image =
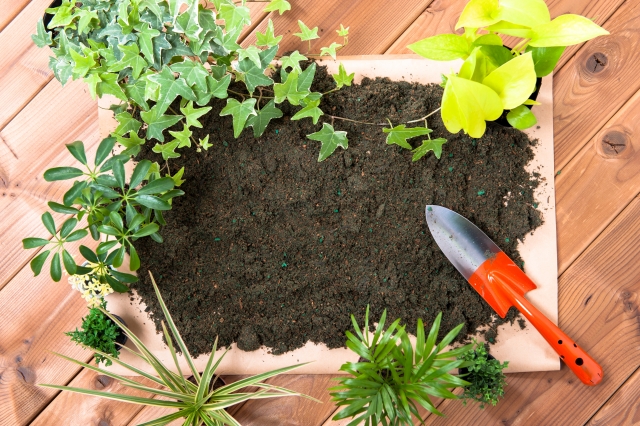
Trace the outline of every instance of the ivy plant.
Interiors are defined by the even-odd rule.
[[[50,212],[42,216],[43,223],[54,238],[25,238],[24,248],[46,247],[30,264],[37,276],[50,257],[50,275],[57,281],[62,277],[62,264],[69,274],[96,273],[101,283],[109,283],[115,291],[126,291],[134,276],[118,272],[127,252],[130,257],[129,268],[134,272],[141,266],[134,241],[147,236],[162,243],[159,231],[164,224],[163,212],[171,208],[172,199],[183,194],[179,189],[184,170],[171,174],[170,161],[190,149],[202,154],[214,146],[208,137],[194,138],[194,129],[202,128],[201,118],[213,111],[209,104],[213,98],[227,100],[219,115],[229,117],[236,139],[247,129],[257,138],[263,135],[272,120],[282,117],[282,103],[295,106],[293,120],[307,119],[322,125],[321,130],[308,134],[308,138],[321,143],[318,161],[324,161],[339,148],[348,149],[347,133],[334,128],[334,120],[352,120],[327,114],[321,108],[321,97],[352,84],[354,77],[341,65],[334,76],[335,86],[324,93],[313,91],[312,86],[317,67],[309,58],[328,56],[335,58],[338,51],[348,44],[349,28],[342,25],[336,31],[342,42],[319,48],[319,54],[311,51],[313,40],[318,39],[318,27],[310,27],[299,20],[300,32],[293,35],[309,45],[304,54],[297,50],[284,56],[277,55],[282,35],[277,35],[270,19],[263,33],[257,31],[255,44],[242,47],[238,42],[242,30],[250,24],[250,13],[244,1],[216,0],[203,4],[195,0],[62,0],[62,5],[45,10],[53,16],[46,29],[41,19],[32,38],[39,47],[49,46],[53,54],[49,63],[55,77],[63,86],[70,80],[83,79],[92,97],[113,96],[120,103],[111,106],[118,124],[110,136],[101,142],[94,163],[89,166],[82,141],[66,145],[70,152],[86,168],[58,167],[45,171],[46,181],[73,180],[61,203],[51,201],[49,206],[53,212],[72,216],[58,229]],[[430,138],[415,150],[407,142],[399,144],[414,151],[414,162],[431,150],[439,158],[442,142],[438,139],[431,141],[427,127],[406,129],[406,123],[386,130],[391,144],[424,134]],[[84,245],[80,252],[94,267],[77,266],[66,244],[89,236],[101,241],[95,252]],[[163,164],[140,161],[127,178],[124,165],[137,155],[145,144],[162,156]],[[264,11],[284,13],[292,7],[287,0],[271,0]],[[277,59],[280,65],[279,73],[274,63]],[[379,126],[386,123],[362,123]]]
[[[339,369],[350,376],[338,378],[339,385],[330,389],[330,394],[338,406],[345,407],[334,416],[334,420],[353,418],[346,426],[365,425],[413,425],[412,416],[423,422],[418,410],[418,405],[437,415],[442,415],[431,401],[431,397],[457,399],[450,389],[470,384],[450,372],[455,368],[467,366],[471,363],[455,357],[461,357],[471,349],[472,345],[466,345],[448,351],[444,349],[458,335],[463,325],[459,325],[453,329],[438,343],[437,340],[442,314],[438,314],[427,335],[422,320],[418,319],[415,345],[411,341],[399,318],[386,328],[386,309],[382,314],[373,334],[369,332],[369,307],[367,306],[363,329],[359,326],[354,316],[351,316],[355,334],[347,331],[347,347],[360,356],[359,362],[347,362]]]
[[[523,129],[536,125],[536,119],[529,107],[537,103],[529,98],[535,90],[537,78],[546,76],[552,72],[565,48],[609,33],[592,21],[582,16],[571,14],[561,15],[552,20],[544,0],[470,0],[461,13],[455,29],[465,29],[463,34],[441,34],[418,41],[407,47],[425,58],[442,61],[464,60],[458,72],[443,76],[444,92],[441,107],[441,116],[446,127],[452,134],[462,130],[477,139],[485,133],[486,121],[496,120],[508,109],[507,120],[514,128]],[[502,35],[517,37],[521,39],[511,48],[504,47]]]

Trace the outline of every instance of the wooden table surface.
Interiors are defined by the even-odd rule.
[[[426,424],[475,425],[603,425],[640,424],[640,249],[640,44],[640,0],[546,0],[553,17],[563,13],[578,13],[594,19],[612,34],[566,50],[554,75],[554,105],[559,277],[559,325],[601,363],[606,374],[602,383],[595,387],[583,386],[564,365],[560,371],[508,375],[505,398],[496,406],[481,410],[449,399],[438,406],[448,417],[429,416]],[[63,185],[45,183],[41,175],[47,167],[66,164],[70,160],[63,144],[82,139],[94,152],[99,141],[96,102],[90,98],[83,81],[69,82],[63,89],[47,67],[49,51],[35,47],[29,36],[51,0],[0,0],[0,249],[3,260],[0,266],[0,425],[128,425],[151,419],[161,411],[41,388],[36,383],[68,384],[115,391],[121,387],[113,381],[51,355],[50,350],[88,361],[92,356],[69,341],[63,332],[76,328],[86,311],[83,300],[64,282],[54,283],[46,273],[34,278],[28,264],[35,252],[21,249],[21,239],[28,236],[46,237],[40,218],[47,201],[62,198]],[[339,53],[347,55],[409,53],[405,46],[427,36],[451,31],[466,1],[456,0],[291,0],[292,10],[284,15],[262,13],[264,3],[250,3],[254,25],[243,35],[246,43],[255,39],[251,31],[264,29],[268,18],[273,19],[277,34],[285,34],[280,51],[307,49],[289,34],[297,31],[297,19],[320,29],[321,38],[311,45],[316,49],[339,40],[334,30],[342,23],[350,28],[349,45]],[[338,425],[329,420],[335,410],[327,395],[332,376],[282,376],[269,381],[304,392],[325,402],[319,404],[296,398],[266,401],[250,401],[232,411],[244,425]]]

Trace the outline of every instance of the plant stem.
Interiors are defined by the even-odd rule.
[[[415,120],[407,121],[406,124],[413,123],[421,121],[426,121],[427,118],[434,114],[442,108],[440,107],[423,117]]]

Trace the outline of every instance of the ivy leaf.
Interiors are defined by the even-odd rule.
[[[336,149],[339,146],[346,150],[348,147],[347,133],[344,131],[335,131],[333,126],[323,122],[323,128],[319,131],[306,136],[307,138],[313,140],[322,142],[318,162],[323,161],[331,155]]]
[[[128,155],[137,155],[140,151],[140,147],[145,144],[145,139],[139,137],[136,132],[130,130],[129,134],[129,138],[126,138],[122,135],[116,135],[117,142],[126,148],[122,153]]]
[[[267,5],[263,11],[266,12],[278,11],[281,16],[285,11],[291,10],[291,6],[289,2],[286,0],[271,0],[268,5]]]
[[[438,138],[436,139],[422,140],[422,145],[413,150],[412,151],[413,155],[412,160],[413,162],[417,161],[424,156],[430,151],[432,151],[437,159],[440,159],[442,152],[442,145],[448,141],[443,138]]]
[[[51,33],[47,32],[44,26],[42,18],[38,20],[36,34],[30,36],[36,45],[36,46],[40,48],[53,44],[52,40]],[[273,26],[271,22],[271,29],[273,35]]]
[[[313,63],[307,67],[300,75],[298,81],[298,90],[301,92],[305,92],[309,91],[315,75],[316,68],[316,64]]]
[[[300,111],[298,111],[295,115],[291,117],[291,120],[299,120],[306,117],[311,117],[313,121],[313,124],[317,124],[319,117],[324,114],[320,108],[319,109],[320,100],[309,101]]]
[[[86,56],[79,53],[74,50],[70,50],[70,55],[74,62],[73,73],[74,78],[84,77],[88,73],[90,69],[95,68],[96,62],[93,57],[91,49],[85,47],[82,52],[86,54]]]
[[[209,136],[211,136],[207,134],[204,139],[200,139],[199,142],[199,144],[205,151],[212,146],[213,146],[209,141]],[[176,183],[176,186],[178,186],[181,184]]]
[[[610,33],[589,19],[579,15],[569,14],[565,14],[557,17],[548,23],[543,25],[536,26],[533,30],[529,45],[533,47],[549,47],[566,46],[578,44],[596,37],[609,34]]]
[[[123,112],[115,116],[116,121],[119,123],[118,127],[113,131],[117,135],[123,135],[131,131],[137,133],[143,123],[132,117],[132,115],[128,112]]]
[[[167,160],[171,158],[176,158],[180,157],[180,154],[175,152],[175,149],[179,146],[179,141],[174,141],[167,143],[163,144],[157,143],[152,149],[153,152],[161,154],[164,160]]]
[[[180,77],[184,78],[189,86],[196,86],[198,89],[203,91],[207,89],[207,84],[206,79],[209,74],[202,64],[198,62],[186,59],[184,61],[176,63],[170,66],[171,70],[180,74]]]
[[[257,86],[269,86],[274,83],[272,79],[264,74],[263,70],[257,67],[253,66],[243,73],[243,78],[249,92],[252,94]]]
[[[172,48],[172,46],[167,39],[166,34],[162,33],[160,35],[152,39],[153,51],[153,67],[157,69],[163,68],[162,67],[164,51]]]
[[[241,133],[249,116],[252,116],[257,114],[254,107],[256,103],[256,99],[254,98],[247,99],[241,103],[235,99],[229,98],[226,105],[220,113],[220,116],[232,115],[233,119],[234,137],[237,138]]]
[[[146,139],[150,139],[154,138],[161,142],[164,142],[164,138],[163,131],[176,123],[182,119],[182,115],[162,115],[156,105],[148,111],[142,112],[140,114],[144,122],[148,124]]]
[[[193,101],[189,101],[185,107],[180,107],[180,110],[184,115],[186,119],[186,127],[192,127],[202,128],[202,124],[197,119],[210,111],[213,107],[195,108],[193,106]]]
[[[90,29],[94,29],[96,27],[95,25],[89,26],[93,23],[99,23],[99,18],[97,12],[94,10],[76,9],[75,15],[79,18],[77,25],[77,29],[80,34],[88,33]]]
[[[537,119],[530,109],[523,105],[521,105],[511,110],[508,114],[506,118],[510,125],[517,129],[523,130],[529,128],[533,126],[537,123]]]
[[[138,33],[139,43],[141,51],[149,63],[154,63],[155,61],[154,56],[153,39],[160,35],[160,31],[154,29],[147,23],[140,23],[134,27],[139,31]]]
[[[329,55],[335,60],[336,58],[336,50],[342,47],[342,45],[338,43],[334,42],[328,47],[322,47],[321,50],[320,56]]]
[[[477,138],[482,136],[486,128],[486,120],[496,120],[502,113],[503,109],[501,100],[497,93],[483,84],[461,78],[452,74],[448,76],[442,100],[442,106],[441,115],[446,128],[450,133],[457,133],[462,129],[472,137]]]
[[[333,74],[332,76],[336,82],[338,89],[344,86],[351,86],[353,80],[356,73],[347,74],[345,69],[342,63],[339,64],[339,70],[338,74]]]
[[[283,115],[282,111],[276,107],[274,100],[270,100],[263,108],[259,110],[255,116],[251,116],[247,121],[247,126],[253,127],[254,137],[258,138],[263,134],[270,121],[273,119],[282,117]]]
[[[273,47],[279,44],[279,43],[283,37],[282,35],[276,37],[274,34],[274,27],[273,23],[270,18],[264,34],[256,31],[256,46],[262,46]]]
[[[198,90],[196,86],[193,91],[196,95],[197,99],[196,103],[201,106],[209,103],[210,99],[214,96],[221,99],[224,99],[228,97],[228,93],[227,90],[231,80],[231,76],[232,75],[228,74],[220,80],[215,80],[212,76],[208,76],[206,80],[207,82],[207,90],[203,91]]]
[[[238,60],[241,61],[246,58],[253,62],[259,69],[261,66],[261,62],[259,53],[262,51],[255,46],[256,45],[251,45],[245,49],[242,48],[238,50]]]
[[[191,139],[192,133],[189,129],[189,127],[185,125],[182,131],[179,132],[175,131],[169,131],[169,134],[175,138],[175,141],[178,141],[178,145],[177,148],[187,147],[191,147]]]
[[[465,37],[453,34],[442,34],[426,38],[407,46],[412,51],[428,59],[443,61],[448,61],[461,58],[464,59],[469,55],[470,51],[469,43]]]
[[[180,13],[175,20],[174,32],[183,33],[191,40],[198,39],[203,30],[199,23],[198,15],[199,1],[190,0],[188,3],[188,8]]]
[[[69,1],[70,2],[63,2],[59,7],[53,8],[49,8],[45,9],[46,13],[54,15],[48,25],[48,28],[54,28],[60,26],[67,26],[73,21],[74,17],[72,11],[76,4]]]
[[[312,28],[314,29],[310,29],[300,20],[298,20],[298,24],[300,28],[301,32],[299,33],[294,33],[294,35],[298,37],[303,41],[307,41],[320,38],[319,37],[317,33],[318,33],[318,27]]]
[[[298,90],[298,79],[299,75],[297,71],[292,71],[288,76],[284,84],[278,83],[274,84],[275,103],[282,103],[286,99],[293,105],[299,105],[300,101],[306,97],[309,93],[309,90],[304,91]]]
[[[153,107],[158,110],[157,115],[163,114],[169,107],[176,98],[178,96],[194,101],[197,99],[192,89],[187,84],[184,78],[180,77],[176,79],[168,66],[165,66],[160,73],[154,75],[150,75],[148,79],[160,85],[158,103]]]
[[[65,56],[56,58],[50,56],[49,64],[49,68],[53,71],[56,78],[61,84],[62,86],[72,77],[73,71],[73,66],[70,60],[70,54],[67,59]]]
[[[299,73],[303,72],[299,64],[300,61],[307,60],[307,57],[301,54],[296,50],[290,55],[281,57],[281,62],[282,70],[291,67],[293,71],[297,71]]]
[[[536,78],[536,74],[531,52],[527,52],[507,62],[493,71],[483,79],[482,83],[495,91],[500,98],[504,109],[512,109],[522,104],[531,94],[535,90]]]
[[[121,87],[117,84],[117,74],[105,72],[98,74],[90,74],[90,76],[97,76],[95,93],[101,98],[104,94],[109,94],[114,96],[121,100],[127,102],[128,100],[126,96],[123,92]]]
[[[407,149],[413,149],[413,147],[408,143],[407,139],[428,134],[432,132],[432,130],[425,127],[418,127],[406,128],[406,124],[402,124],[392,128],[383,128],[383,132],[388,134],[386,139],[386,143],[390,145],[395,144]]]
[[[336,30],[339,36],[343,37],[347,37],[349,32],[349,29],[350,27],[345,28],[342,23],[341,25],[340,23],[340,29]]]
[[[232,5],[225,3],[220,6],[218,15],[219,19],[225,19],[225,28],[228,32],[237,30],[251,23],[250,18],[250,10],[246,7]]]
[[[136,104],[143,110],[148,110],[149,108],[145,94],[147,82],[149,80],[143,79],[139,79],[134,82],[130,83],[124,85],[123,89],[128,98]]]

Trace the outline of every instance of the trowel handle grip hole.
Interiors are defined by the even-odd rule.
[[[558,354],[563,361],[575,374],[584,384],[592,386],[596,385],[602,381],[603,375],[602,367],[583,349],[579,346],[567,335],[561,330],[522,295],[512,290],[509,290],[509,297],[513,304],[540,333]],[[502,279],[498,276],[494,275],[493,279]],[[506,289],[511,289],[510,285],[505,285]]]

